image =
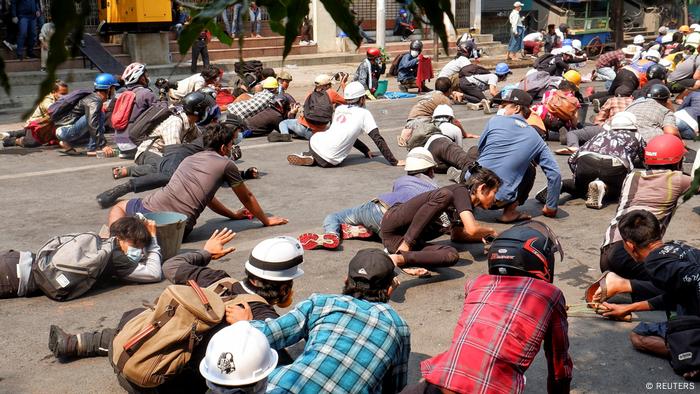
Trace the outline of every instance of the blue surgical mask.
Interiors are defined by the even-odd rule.
[[[129,246],[125,254],[132,262],[137,263],[142,259],[143,253],[143,249],[130,246]]]
[[[503,108],[499,108],[496,113],[496,115],[498,115],[502,116],[506,115],[506,109],[505,107]]]
[[[239,145],[243,140],[243,133],[240,131],[239,131],[233,142],[234,145]]]

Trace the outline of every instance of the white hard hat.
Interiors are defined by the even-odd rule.
[[[645,59],[655,61],[655,62],[659,62],[661,58],[659,51],[652,49],[651,49],[647,51],[646,52],[644,56]]]
[[[146,65],[139,63],[135,62],[128,65],[125,69],[121,76],[124,81],[125,85],[131,85],[136,83],[139,79],[146,71]]]
[[[658,33],[662,35],[664,35],[668,33],[668,27],[664,26],[660,26],[658,30]]]
[[[663,36],[661,41],[662,43],[663,44],[667,44],[673,41],[673,36],[668,34]]]
[[[454,118],[454,112],[451,106],[446,104],[441,104],[436,107],[432,115],[433,118],[441,117],[445,117],[448,116]]]
[[[432,154],[429,150],[423,147],[416,147],[409,151],[405,160],[405,171],[409,172],[425,170],[437,166]]]
[[[254,247],[245,266],[246,271],[260,278],[275,281],[283,281],[292,280],[303,275],[304,271],[299,267],[303,261],[303,248],[297,239],[287,236],[278,236],[263,240]]]
[[[525,5],[519,1],[517,1],[512,5],[515,7],[521,7]]]
[[[573,47],[569,45],[568,45],[561,47],[561,54],[575,55],[575,52]]]
[[[539,71],[537,69],[531,68],[531,69],[527,71],[525,77],[526,75],[526,77],[536,73]]]
[[[700,31],[700,24],[692,24],[689,26],[692,31],[696,32]]]
[[[576,50],[582,50],[582,43],[580,40],[576,39],[572,40],[571,46]]]
[[[365,95],[366,91],[364,87],[361,83],[357,81],[353,81],[346,86],[344,90],[344,100],[353,100],[361,97]]]
[[[633,43],[636,45],[640,45],[644,43],[645,41],[644,36],[642,35],[635,35],[633,39]]]
[[[207,346],[206,353],[199,366],[200,373],[207,381],[224,386],[239,386],[250,385],[265,379],[276,367],[278,359],[277,351],[271,349],[265,334],[255,328],[247,321],[240,321],[222,329],[213,335]]]
[[[636,124],[637,120],[636,116],[630,112],[618,112],[612,119],[610,123],[609,129],[616,130],[637,130],[638,128]]]
[[[317,85],[326,85],[331,83],[332,78],[330,75],[324,74],[320,74],[315,78],[314,83]]]

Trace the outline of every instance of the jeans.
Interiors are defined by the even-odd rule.
[[[313,133],[308,127],[301,124],[295,119],[288,119],[282,121],[279,125],[279,129],[281,134],[289,134],[290,130],[294,134],[309,141]]]
[[[339,234],[343,223],[350,225],[362,225],[371,231],[378,234],[380,229],[380,225],[383,215],[378,205],[372,200],[361,205],[346,209],[327,215],[324,220],[323,227],[325,233],[332,233]]]
[[[567,146],[571,148],[579,148],[581,143],[584,143],[588,141],[604,130],[601,126],[594,125],[590,125],[579,129],[568,131],[566,135],[567,142]]]
[[[696,137],[697,133],[693,130],[691,126],[683,120],[678,118],[676,118],[676,124],[679,131],[683,139],[692,140]]]
[[[82,142],[89,133],[87,117],[83,114],[74,124],[66,126],[58,127],[56,131],[56,135],[59,140],[64,141],[72,145],[73,143]],[[99,141],[100,148],[105,145],[104,136],[104,114],[101,110],[98,114],[98,128],[95,136],[90,135],[88,140],[87,149],[89,151],[95,151]]]
[[[35,16],[19,16],[18,27],[19,28],[17,43],[17,56],[21,59],[23,59],[25,55],[25,41],[27,41],[26,52],[31,54],[35,45],[37,33],[37,20]]]
[[[611,81],[615,79],[616,74],[615,70],[611,67],[603,67],[596,70],[597,78],[597,80],[604,81]]]
[[[258,8],[258,10],[254,11],[249,10],[249,14],[251,27],[251,34],[255,34],[259,35],[261,30],[261,12]]]
[[[130,173],[133,178],[139,177],[146,176],[150,174],[158,173],[158,169],[161,164],[163,160],[163,157],[157,154],[150,151],[146,150],[137,157],[135,161],[136,166],[131,167]]]

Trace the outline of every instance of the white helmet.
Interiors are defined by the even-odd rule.
[[[423,147],[416,147],[409,151],[405,160],[405,171],[409,172],[425,170],[437,166],[432,154],[429,150]]]
[[[297,239],[287,236],[278,236],[261,241],[255,246],[245,264],[246,271],[260,278],[275,281],[283,281],[292,280],[303,275],[304,271],[299,267],[303,261],[303,248]]]
[[[641,45],[644,44],[645,40],[643,35],[639,34],[641,35],[636,35],[633,39],[633,44],[637,45]]]
[[[646,51],[644,55],[644,58],[658,63],[660,61],[661,57],[659,51],[654,49],[649,49],[651,50]]]
[[[364,87],[361,83],[357,81],[353,81],[346,86],[344,90],[344,100],[352,100],[357,99],[365,95],[366,91]]]
[[[277,351],[271,349],[265,334],[255,328],[247,321],[241,321],[226,327],[214,334],[208,344],[205,356],[199,366],[200,373],[206,380],[215,384],[225,386],[238,386],[251,385],[264,379],[275,369],[278,359]]]
[[[575,50],[581,51],[582,49],[582,42],[579,40],[577,39],[573,39],[571,45]]]
[[[124,81],[125,85],[131,85],[137,83],[140,78],[146,71],[146,65],[139,63],[134,62],[128,65],[124,71],[121,76]]]
[[[331,84],[332,80],[332,76],[325,74],[320,74],[314,79],[314,83],[317,85],[326,85]]]
[[[658,30],[658,33],[661,35],[666,35],[668,32],[668,27],[664,26],[660,26]]]
[[[436,107],[432,115],[433,120],[434,119],[440,117],[450,117],[454,118],[454,114],[453,110],[451,106],[446,104],[441,104]]]
[[[692,24],[689,26],[690,30],[691,30],[695,32],[700,32],[700,24]]]
[[[562,54],[575,55],[575,52],[573,47],[569,45],[567,45],[562,47],[560,53]]]
[[[637,130],[638,128],[636,124],[637,120],[636,116],[630,112],[619,112],[611,120],[609,129],[616,130]]]

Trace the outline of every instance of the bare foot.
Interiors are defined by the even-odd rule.
[[[627,293],[631,292],[631,288],[630,281],[610,271],[605,277],[606,296],[608,299],[613,296],[617,294],[623,293]],[[598,303],[604,301],[601,296],[602,290],[600,287],[594,294],[591,302]]]
[[[498,222],[503,223],[511,223],[528,220],[532,218],[529,214],[515,210],[509,211],[504,210],[503,215],[497,219]]]
[[[431,276],[431,272],[424,268],[406,268],[401,270],[410,276],[414,276],[422,278],[429,277]]]

